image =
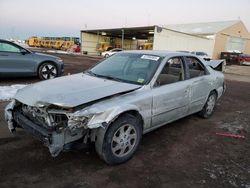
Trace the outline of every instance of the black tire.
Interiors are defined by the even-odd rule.
[[[105,54],[105,56],[103,57],[108,58],[109,56],[109,54]]]
[[[53,63],[47,62],[42,64],[41,64],[38,69],[38,75],[41,80],[45,80],[54,78],[58,76],[58,71],[57,66]]]
[[[212,91],[209,95],[207,100],[203,108],[199,113],[199,117],[200,115],[201,117],[206,119],[212,116],[212,114],[213,114],[217,99],[217,95],[215,91]]]
[[[142,127],[139,119],[129,114],[124,114],[111,124],[108,129],[105,133],[103,138],[101,142],[96,142],[95,144],[96,150],[99,155],[107,164],[114,165],[126,162],[127,161],[132,158],[134,154],[138,148],[142,135]],[[117,148],[121,148],[120,150],[116,150]],[[125,148],[127,149],[122,149]]]

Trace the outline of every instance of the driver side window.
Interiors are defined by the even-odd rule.
[[[20,49],[17,47],[8,43],[0,42],[0,52],[9,52],[20,53]]]
[[[177,82],[184,80],[184,71],[183,62],[181,58],[179,57],[176,57],[169,59],[167,63],[166,63],[159,76],[157,80],[156,86],[160,86]]]

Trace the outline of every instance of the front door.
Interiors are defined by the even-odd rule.
[[[156,82],[155,86],[152,90],[153,95],[152,118],[152,126],[159,126],[174,120],[184,117],[187,113],[189,101],[190,93],[190,82],[184,79],[187,77],[185,75],[183,58],[179,57],[175,57],[168,60],[161,72]]]

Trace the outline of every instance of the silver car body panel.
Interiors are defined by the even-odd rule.
[[[207,72],[206,75],[193,78],[162,86],[154,86],[157,78],[168,59],[177,56],[186,56],[186,53],[172,53],[164,52],[165,56],[149,84],[143,86],[125,83],[99,78],[85,74],[78,74],[41,82],[36,84],[31,85],[24,88],[18,92],[11,103],[5,108],[5,116],[10,130],[13,130],[13,110],[17,103],[22,103],[39,108],[48,108],[51,104],[65,108],[71,108],[81,105],[83,107],[73,112],[60,110],[47,110],[48,113],[60,113],[65,114],[68,118],[68,125],[62,133],[53,135],[54,142],[48,146],[53,156],[58,155],[66,143],[76,140],[84,136],[86,130],[91,130],[106,129],[121,114],[130,111],[136,112],[141,116],[143,127],[143,133],[146,133],[156,128],[193,113],[200,111],[203,107],[211,91],[215,90],[217,94],[217,98],[221,97],[225,89],[224,84],[224,77],[223,73],[214,70],[200,58],[196,57],[202,62]],[[162,55],[162,53],[140,51],[132,53],[150,53],[154,55]],[[76,137],[70,136],[76,134]]]

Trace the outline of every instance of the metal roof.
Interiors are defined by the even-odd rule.
[[[148,39],[149,36],[153,36],[153,33],[156,26],[145,26],[143,27],[139,27],[121,28],[103,29],[97,29],[91,30],[85,29],[87,30],[81,30],[81,32],[89,33],[94,34],[100,34],[105,33],[105,36],[118,37],[122,37],[122,31],[124,31],[124,38],[126,39],[130,39],[134,37],[138,39]]]
[[[241,21],[239,20],[234,20],[230,21],[212,22],[202,23],[198,23],[184,24],[166,25],[164,26],[167,28],[181,32],[185,33],[201,35],[208,34],[215,34],[237,23]]]

